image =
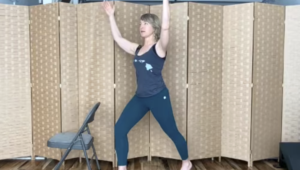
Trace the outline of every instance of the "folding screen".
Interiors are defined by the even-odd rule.
[[[61,120],[60,75],[60,63],[59,32],[58,7],[58,3],[35,6],[30,7],[30,20],[31,54],[32,98],[32,108],[33,152],[33,156],[42,156],[56,159],[60,159],[61,155],[60,151],[57,149],[47,148],[47,140],[54,134],[61,132]]]
[[[285,33],[284,56],[284,77],[283,100],[283,105],[282,138],[283,142],[300,142],[300,107],[299,103],[300,99],[300,89],[299,91],[300,83],[300,77],[298,73],[300,72],[300,50],[299,46],[300,42],[300,36],[299,32],[300,28],[300,6],[287,6],[285,10]]]
[[[223,60],[223,71],[222,122],[222,156],[245,160],[251,165],[253,161],[278,156],[278,149],[280,140],[282,91],[283,57],[284,15],[284,7],[266,4],[255,3],[255,5],[251,4],[224,6],[224,38],[223,47],[224,51]]]
[[[170,37],[168,51],[163,72],[163,77],[167,86],[169,90],[173,111],[178,129],[186,139],[186,116],[187,114],[186,109],[187,93],[186,89],[187,77],[187,35],[188,13],[188,3],[181,3],[179,4],[170,4]],[[170,139],[164,132],[152,114],[151,113],[150,120],[150,156],[156,156],[172,158],[180,158],[179,154],[174,144]],[[150,7],[150,12],[156,14],[160,19],[162,14],[162,5],[159,5]]]
[[[47,140],[53,135],[60,132],[73,131],[77,131],[79,127],[78,106],[78,102],[77,47],[77,29],[76,6],[64,3],[56,3],[52,4],[30,7],[31,23],[30,27],[31,33],[31,47],[32,77],[33,119],[33,156],[46,156],[44,157],[59,159],[61,155],[60,151],[52,148],[46,148]],[[71,152],[68,158],[78,157],[79,153]],[[47,16],[46,20],[41,16]]]
[[[222,121],[221,134],[222,150],[221,155],[227,157],[249,161],[250,161],[251,123],[251,88],[252,80],[253,36],[253,3],[239,5],[223,6],[223,46],[222,77]]]
[[[31,110],[31,95],[30,72],[30,55],[29,32],[29,14],[28,7],[22,6],[0,5],[0,74],[0,113],[1,117],[0,122],[1,131],[0,133],[1,137],[0,144],[0,159],[4,159],[16,157],[28,156],[32,156],[32,133]]]
[[[255,3],[254,38],[253,70],[252,119],[251,131],[252,131],[251,141],[252,161],[253,161],[276,157],[279,155],[279,144],[281,140],[282,102],[283,67],[284,43],[284,23],[285,17],[284,6],[280,6],[267,4]]]
[[[98,159],[110,161],[114,161],[114,47],[113,40],[111,35],[109,22],[107,17],[102,8],[101,3],[91,3],[87,4],[80,4],[77,6],[78,12],[78,54],[79,76],[79,110],[80,126],[90,110],[96,102],[102,102],[96,113],[94,122],[91,125],[91,132],[94,137],[96,150],[98,154]],[[89,154],[90,158],[93,154]]]
[[[217,157],[221,155],[221,117],[222,73],[222,42],[223,10],[222,6],[200,4],[196,3],[189,3],[189,16],[188,57],[188,85],[188,120],[187,124],[188,142],[190,159],[199,159],[204,158]]]
[[[115,43],[115,79],[116,87],[115,92],[116,112],[115,121],[117,121],[123,110],[129,101],[135,93],[136,87],[136,78],[135,71],[133,65],[133,56],[126,53]],[[141,44],[143,43],[139,33],[140,16],[145,13],[149,13],[149,6],[142,5],[123,2],[115,2],[115,16],[118,27],[122,36],[130,41]],[[148,113],[145,117],[132,128],[128,135],[129,145],[129,151],[128,158],[141,157],[149,155],[149,115]]]
[[[79,114],[78,110],[79,105],[78,92],[78,72],[77,41],[78,43],[77,34],[77,10],[75,5],[71,4],[63,3],[59,3],[59,12],[60,20],[59,24],[60,34],[60,48],[61,84],[61,116],[62,132],[70,131],[74,131],[78,130],[79,126]],[[71,151],[67,158],[79,157],[79,153],[76,151]]]

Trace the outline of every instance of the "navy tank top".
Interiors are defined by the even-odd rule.
[[[148,51],[140,56],[139,57],[138,53],[141,48],[141,45],[139,45],[135,53],[135,56],[133,62],[136,72],[136,77],[137,85],[136,96],[141,97],[149,97],[154,95],[158,93],[163,90],[166,86],[162,76],[162,72],[166,57],[164,58],[160,58],[157,54],[155,48],[155,43]]]

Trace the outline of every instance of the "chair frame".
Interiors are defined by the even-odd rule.
[[[59,162],[55,167],[54,170],[59,170],[59,169],[72,149],[73,145],[78,142],[80,142],[82,146],[83,150],[86,160],[88,168],[88,170],[92,170],[91,167],[92,161],[94,156],[97,165],[97,169],[100,170],[100,167],[98,159],[94,145],[94,141],[93,141],[91,146],[93,150],[93,157],[92,155],[91,160],[90,162],[87,153],[87,148],[85,148],[85,146],[82,135],[85,131],[86,132],[91,135],[90,130],[88,124],[94,121],[94,116],[97,110],[100,105],[100,102],[97,102],[86,117],[86,118],[81,127],[78,131],[77,133],[68,147],[68,148]]]

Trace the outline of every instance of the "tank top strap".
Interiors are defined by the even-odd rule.
[[[152,47],[152,49],[157,56],[156,47],[156,42]]]
[[[137,55],[142,46],[140,45],[138,45],[137,49],[136,47],[135,55]]]
[[[156,42],[152,47],[152,49],[157,56],[158,57],[160,56],[158,56],[155,46],[156,48]],[[165,60],[167,56],[167,50],[165,56],[163,59]]]

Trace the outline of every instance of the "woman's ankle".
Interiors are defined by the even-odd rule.
[[[188,159],[184,160],[181,161],[185,163],[189,163],[192,162]]]
[[[181,170],[190,170],[192,167],[192,162],[188,159],[184,160],[182,160],[182,165]]]
[[[118,166],[118,170],[127,170],[127,166]]]

